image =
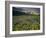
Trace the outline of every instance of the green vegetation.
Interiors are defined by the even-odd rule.
[[[40,15],[36,15],[32,14],[33,15],[25,15],[13,16],[13,29],[11,30],[15,31],[19,31],[28,30],[40,30]]]

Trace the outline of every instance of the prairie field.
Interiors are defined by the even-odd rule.
[[[40,15],[31,14],[29,15],[24,15],[12,16],[13,17],[12,20],[13,18],[12,29],[13,27],[12,31],[18,31],[31,30],[40,30]]]

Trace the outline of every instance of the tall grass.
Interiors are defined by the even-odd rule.
[[[40,15],[22,15],[20,16],[13,16],[13,31],[17,31],[30,30],[40,30]]]

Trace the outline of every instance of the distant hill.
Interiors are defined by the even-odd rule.
[[[13,11],[13,16],[23,15],[27,14],[25,12],[17,11]]]
[[[26,9],[22,8],[17,8],[13,7],[13,16],[24,15],[29,15],[33,14],[40,15],[40,13],[38,9],[34,8],[24,8]],[[29,9],[30,9],[30,10],[29,11]]]

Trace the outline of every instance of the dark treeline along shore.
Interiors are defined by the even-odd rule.
[[[11,30],[15,31],[19,31],[30,30],[40,30],[40,9],[38,8],[19,8],[13,7],[12,10],[13,22],[13,27],[12,25],[13,29]]]

